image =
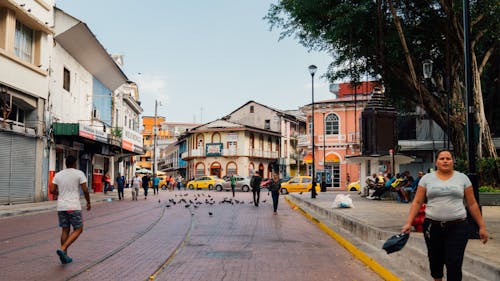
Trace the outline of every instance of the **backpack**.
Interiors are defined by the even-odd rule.
[[[404,178],[399,178],[395,180],[391,185],[392,188],[397,188],[404,180]]]

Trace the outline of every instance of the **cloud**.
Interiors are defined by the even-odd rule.
[[[141,73],[132,76],[134,82],[136,82],[139,88],[139,93],[141,101],[145,99],[152,100],[157,100],[163,102],[167,102],[168,96],[167,92],[168,78],[163,74],[158,74]]]

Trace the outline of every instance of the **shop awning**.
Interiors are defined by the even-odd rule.
[[[303,161],[304,163],[311,164],[312,162],[312,154],[308,154],[304,156]]]
[[[326,154],[325,161],[323,162],[328,163],[336,163],[340,162],[340,158],[335,154],[328,154],[327,156]]]

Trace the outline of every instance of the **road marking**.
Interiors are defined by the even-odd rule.
[[[308,213],[300,207],[295,204],[289,199],[285,196],[287,203],[291,205],[293,209],[298,211],[318,226],[322,230],[335,240],[352,254],[358,259],[364,263],[376,273],[380,276],[385,280],[392,281],[400,281],[402,280],[388,270],[366,254],[357,248],[352,244],[340,235],[331,229],[326,225],[319,220]]]

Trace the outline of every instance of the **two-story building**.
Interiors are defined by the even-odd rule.
[[[248,176],[257,170],[265,177],[269,177],[275,165],[276,167],[280,152],[280,140],[281,136],[280,132],[253,127],[222,119],[220,119],[201,125],[192,129],[180,138],[180,142],[186,143],[186,151],[182,152],[181,158],[187,162],[187,178],[199,177],[205,175],[228,176],[232,174],[244,176]]]
[[[50,68],[50,55],[52,46],[53,28],[53,0],[29,0],[25,1],[4,0],[0,2],[0,204],[13,204],[40,201],[47,198],[47,137],[49,133],[46,121],[46,113],[48,109],[47,101],[50,95],[48,88]]]

